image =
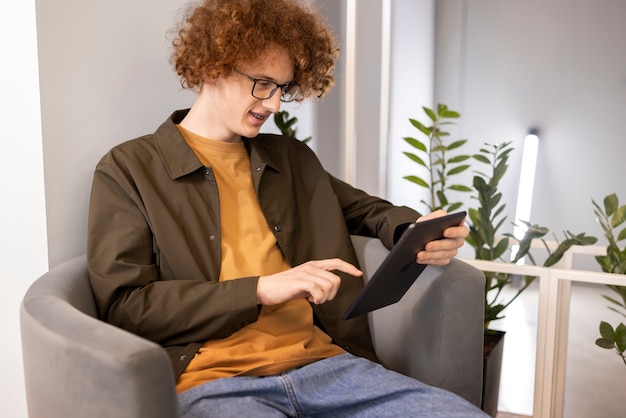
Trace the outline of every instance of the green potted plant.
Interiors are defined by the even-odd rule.
[[[478,171],[473,179],[473,186],[477,193],[474,197],[478,202],[478,206],[468,210],[470,232],[466,241],[474,250],[476,259],[509,263],[515,263],[526,257],[532,264],[537,265],[530,251],[533,240],[542,240],[548,255],[543,263],[543,267],[550,267],[557,263],[568,249],[575,245],[590,245],[596,242],[595,237],[587,237],[584,233],[574,234],[568,231],[564,232],[565,238],[553,252],[543,238],[549,232],[548,228],[521,220],[517,221],[523,225],[524,235],[519,241],[510,233],[500,233],[500,229],[505,223],[507,217],[504,213],[506,206],[502,201],[502,194],[498,189],[500,181],[508,170],[508,159],[512,149],[510,141],[500,144],[485,144],[478,154],[473,156],[476,161],[487,165],[487,171]],[[497,415],[497,409],[500,373],[505,332],[491,329],[490,325],[492,321],[504,318],[503,311],[535,281],[535,276],[521,276],[521,285],[507,298],[503,298],[503,290],[514,282],[516,275],[505,273],[484,271],[486,279],[485,286],[485,331],[483,401],[483,410],[493,416]],[[511,254],[511,240],[515,243],[515,252]]]
[[[429,200],[420,200],[430,212],[440,209],[452,212],[460,208],[463,203],[456,201],[451,201],[449,191],[466,192],[472,192],[471,188],[465,185],[451,182],[452,177],[465,171],[470,167],[466,162],[471,156],[462,154],[449,155],[467,143],[467,139],[462,139],[447,143],[450,133],[444,130],[445,126],[453,124],[455,120],[459,118],[460,114],[443,104],[437,104],[436,111],[424,106],[423,109],[430,120],[431,125],[429,126],[415,119],[409,119],[410,123],[425,137],[425,141],[414,137],[407,137],[403,138],[408,144],[414,148],[416,152],[403,152],[406,156],[426,171],[426,178],[416,175],[408,175],[403,178],[421,187],[428,189],[429,195]]]
[[[294,127],[298,120],[296,117],[290,117],[289,113],[285,110],[274,113],[274,122],[277,127],[283,135],[293,138],[297,138],[297,127]],[[305,143],[309,142],[313,138],[310,136],[300,141]]]
[[[526,227],[524,236],[518,243],[518,250],[514,259],[507,261],[503,256],[509,253],[511,233],[499,232],[506,220],[504,213],[505,205],[498,187],[509,167],[508,158],[513,149],[510,142],[495,145],[487,144],[475,154],[470,155],[458,153],[467,142],[466,138],[449,142],[450,133],[442,128],[454,123],[461,115],[444,104],[438,104],[435,111],[427,107],[422,107],[430,120],[430,127],[415,119],[409,119],[410,123],[424,136],[428,142],[412,137],[402,138],[416,150],[403,153],[421,167],[426,169],[426,176],[408,175],[403,178],[421,187],[428,189],[430,201],[420,201],[431,211],[443,209],[449,212],[462,208],[462,203],[451,200],[449,192],[476,192],[477,207],[468,209],[470,233],[466,241],[474,250],[476,259],[494,261],[515,262],[527,256],[534,265],[534,260],[529,251],[532,239],[541,239],[549,232],[547,228],[521,221]],[[489,328],[491,321],[502,318],[502,311],[528,287],[534,279],[529,278],[511,300],[500,303],[499,298],[505,286],[511,283],[511,275],[495,274],[487,282],[485,306],[485,331]],[[588,245],[595,242],[595,238],[581,234],[575,235],[567,230],[564,240],[555,251],[551,252],[547,245],[548,256],[543,266],[553,265],[561,259],[565,251],[573,245]],[[452,178],[470,168],[468,162],[471,159],[486,165],[488,170],[476,171],[471,187],[452,181]],[[458,154],[450,155],[453,150]]]
[[[489,166],[489,172],[477,172],[473,179],[473,186],[477,193],[475,197],[479,206],[468,210],[470,232],[466,241],[474,250],[476,259],[483,260],[516,263],[525,257],[534,265],[538,264],[530,252],[532,240],[541,240],[548,255],[541,266],[548,267],[555,265],[573,245],[592,245],[598,240],[593,237],[587,237],[585,233],[575,234],[569,231],[564,232],[565,239],[561,242],[556,239],[558,245],[554,252],[550,249],[544,238],[550,229],[522,220],[516,220],[523,225],[524,235],[519,241],[510,233],[499,233],[500,229],[504,224],[507,218],[504,212],[506,206],[502,201],[502,194],[498,188],[500,182],[508,168],[508,156],[513,149],[509,141],[498,145],[487,144],[480,150],[480,154],[474,155],[474,159]],[[511,283],[512,274],[485,272],[486,277],[485,322],[485,330],[488,331],[491,321],[503,318],[502,313],[535,279],[535,277],[524,277],[522,286],[507,300],[501,301],[502,290]],[[511,239],[515,244],[515,252],[511,254]]]
[[[474,155],[459,154],[460,149],[468,140],[449,141],[450,134],[442,128],[451,124],[461,116],[458,112],[451,110],[445,105],[438,104],[436,111],[423,107],[432,124],[428,126],[414,119],[408,120],[428,140],[428,145],[421,140],[413,137],[402,138],[414,148],[416,152],[403,152],[407,157],[426,170],[426,178],[416,175],[404,176],[406,180],[428,189],[430,201],[421,201],[430,210],[443,209],[449,212],[462,208],[462,204],[450,198],[449,192],[476,192],[477,207],[468,209],[469,226],[470,232],[466,242],[474,249],[475,259],[513,263],[527,256],[533,265],[535,261],[530,251],[533,239],[542,239],[549,232],[547,228],[524,221],[517,221],[525,226],[524,236],[518,241],[509,233],[500,231],[506,222],[505,207],[499,185],[509,167],[508,158],[513,149],[510,142],[495,145],[487,144]],[[503,311],[534,282],[535,277],[523,277],[521,287],[517,288],[512,297],[503,300],[503,290],[514,283],[514,275],[487,271],[485,293],[485,356],[483,410],[493,416],[497,415],[497,405],[504,332],[491,330],[490,322],[504,318]],[[566,231],[564,239],[553,252],[544,241],[548,256],[542,265],[549,266],[554,265],[572,245],[589,245],[595,243],[595,238]],[[469,169],[469,159],[486,165],[487,169],[475,171],[471,187],[452,181],[452,177]],[[517,249],[515,256],[511,257],[510,240],[515,240]]]
[[[596,217],[601,226],[608,241],[607,254],[603,256],[596,256],[597,261],[605,273],[626,274],[626,245],[620,249],[618,242],[626,240],[626,226],[617,234],[618,227],[626,222],[626,205],[620,206],[616,193],[604,197],[603,207],[592,200]],[[602,320],[599,326],[600,336],[594,344],[604,349],[614,350],[626,366],[626,326],[622,321],[616,327]],[[602,295],[610,303],[609,309],[626,318],[626,286],[606,285],[613,292],[613,296]]]

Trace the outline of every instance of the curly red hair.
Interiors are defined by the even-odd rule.
[[[268,48],[276,45],[286,49],[294,64],[294,81],[300,85],[301,94],[296,100],[301,101],[312,95],[320,97],[329,91],[335,82],[332,73],[339,51],[335,38],[325,21],[317,11],[306,7],[299,0],[204,0],[201,5],[191,10],[172,43],[174,48],[172,62],[184,87],[198,89],[205,80],[230,75],[241,63],[254,61]]]

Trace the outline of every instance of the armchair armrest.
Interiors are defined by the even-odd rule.
[[[382,363],[387,367],[431,385],[443,388],[457,394],[478,406],[481,402],[483,359],[484,328],[483,324],[484,310],[484,274],[467,263],[455,259],[449,265],[442,267],[429,266],[399,302],[368,314],[375,350]],[[378,239],[354,236],[352,240],[366,282],[389,252]]]
[[[169,358],[163,349],[156,344],[103,322],[95,318],[96,309],[88,279],[85,256],[64,263],[52,269],[31,285],[22,302],[20,314],[23,356],[29,418],[106,417],[124,418],[147,417],[172,418],[178,417],[178,411],[174,377]]]

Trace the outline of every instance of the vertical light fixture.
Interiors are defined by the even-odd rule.
[[[537,156],[538,150],[539,132],[537,128],[531,128],[524,139],[522,159],[515,217],[515,223],[518,224],[520,220],[525,221],[530,221],[534,183],[535,177]],[[514,227],[514,235],[519,241],[524,235],[524,230],[518,226]],[[513,250],[513,256],[516,254],[517,246]]]
[[[382,0],[381,44],[381,66],[380,89],[380,114],[379,145],[379,162],[378,191],[377,195],[384,197],[387,195],[387,167],[388,163],[390,106],[391,60],[391,36],[392,0]]]
[[[343,180],[350,184],[354,184],[356,176],[356,163],[355,159],[356,149],[356,53],[357,7],[356,0],[347,0],[346,5],[346,19],[345,72],[344,91],[345,95],[344,138],[345,143],[344,156],[344,171]]]

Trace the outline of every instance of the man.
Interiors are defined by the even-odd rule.
[[[407,207],[399,207],[357,190],[326,173],[311,150],[299,141],[272,135],[258,135],[265,121],[280,109],[280,101],[303,100],[312,95],[322,97],[333,85],[332,71],[338,50],[333,37],[319,15],[294,0],[206,0],[193,10],[179,29],[172,60],[184,86],[195,89],[198,95],[191,109],[174,113],[155,133],[119,145],[102,158],[94,175],[89,223],[88,256],[90,278],[101,317],[108,322],[163,345],[172,358],[182,416],[304,416],[329,414],[333,416],[481,416],[481,412],[460,398],[378,366],[365,317],[342,321],[339,317],[363,286],[349,234],[376,236],[391,248],[406,226],[421,215]],[[416,255],[418,262],[438,265],[448,263],[463,243],[468,230],[463,226],[446,229],[445,239],[428,243],[426,250]]]

